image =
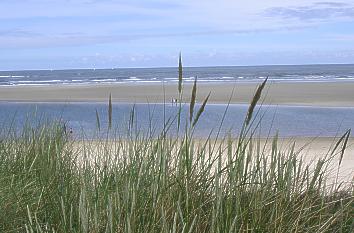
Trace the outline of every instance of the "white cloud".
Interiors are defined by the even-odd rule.
[[[354,10],[354,3],[350,0],[334,0],[330,1],[316,0],[269,0],[265,1],[255,0],[168,0],[156,0],[152,1],[142,0],[119,1],[111,0],[1,0],[0,5],[1,12],[0,17],[0,26],[2,21],[10,22],[16,26],[3,28],[0,32],[0,47],[53,46],[106,43],[136,40],[144,38],[202,36],[218,34],[233,34],[300,29],[306,27],[310,27],[329,22],[353,20]]]
[[[350,0],[335,0],[328,2],[324,2],[321,0],[270,0],[266,1],[252,0],[243,1],[231,0],[221,0],[217,1],[203,0],[196,0],[194,1],[184,1],[187,10],[185,15],[187,15],[187,20],[197,21],[203,24],[225,29],[235,28],[240,29],[265,29],[280,28],[285,25],[288,27],[297,26],[295,27],[310,25],[314,23],[321,23],[321,21],[315,22],[307,22],[305,17],[309,17],[310,13],[317,14],[318,19],[329,18],[332,20],[342,20],[349,16],[354,7],[354,3]],[[279,14],[281,10],[284,14]]]
[[[265,11],[274,8],[287,8],[292,9],[298,7],[305,7],[314,8],[316,5],[329,8],[333,7],[338,8],[345,8],[354,3],[350,0],[333,0],[329,2],[325,2],[322,0],[269,0],[265,1],[255,0],[249,0],[245,1],[239,0],[171,0],[167,1],[161,0],[150,1],[144,0],[128,0],[124,1],[120,0],[49,0],[1,0],[0,5],[2,11],[0,18],[8,18],[49,17],[60,17],[101,16],[125,14],[144,14],[165,16],[166,19],[171,18],[182,21],[199,22],[208,22],[214,25],[238,25],[247,22],[248,26],[252,26],[249,21],[251,18],[255,23],[260,24],[264,19],[262,16]]]
[[[92,17],[107,16],[111,15],[116,16],[120,14],[139,14],[156,15],[164,12],[163,7],[163,5],[157,8],[151,7],[146,4],[138,4],[137,1],[106,1],[102,0],[98,1],[82,0],[21,0],[3,1],[0,2],[0,9],[2,9],[0,16],[0,18],[7,19],[16,19],[36,17],[88,17]]]

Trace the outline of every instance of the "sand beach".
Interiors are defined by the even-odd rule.
[[[111,92],[113,102],[146,103],[157,103],[170,102],[172,98],[176,98],[178,93],[176,84],[114,84],[110,85],[60,85],[38,86],[26,86],[0,87],[0,101],[37,102],[106,102]],[[344,82],[325,82],[273,83],[269,82],[264,92],[264,104],[283,105],[327,106],[336,107],[354,107],[354,82]],[[256,88],[259,83],[211,84],[207,83],[199,83],[197,93],[197,102],[202,102],[205,97],[211,92],[210,103],[227,103],[231,96],[231,103],[249,103],[253,95]],[[184,86],[184,101],[189,102],[192,85],[188,84]],[[234,95],[230,96],[234,89]]]

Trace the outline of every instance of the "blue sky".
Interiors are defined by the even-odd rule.
[[[221,0],[215,1],[205,0],[36,0],[0,0],[0,13],[0,70],[84,68],[145,67],[176,66],[178,53],[182,50],[185,66],[291,64],[338,63],[354,63],[354,0],[269,0],[265,1],[257,0]]]

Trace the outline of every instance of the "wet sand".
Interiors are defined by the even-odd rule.
[[[110,93],[114,102],[148,103],[156,103],[171,102],[171,98],[177,98],[178,94],[176,84],[114,84],[110,85],[67,85],[45,86],[28,86],[6,87],[0,87],[0,101],[35,102],[106,102]],[[328,106],[343,107],[354,107],[354,82],[348,83],[329,83],[268,83],[263,94],[265,104],[284,105]],[[231,103],[249,103],[258,84],[252,83],[204,84],[198,84],[197,93],[197,101],[202,102],[205,97],[211,92],[210,103],[227,103],[231,99]],[[184,101],[188,103],[192,86],[189,84],[184,86]],[[232,98],[231,96],[233,89],[234,91]]]

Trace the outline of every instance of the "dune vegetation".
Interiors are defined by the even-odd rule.
[[[335,163],[340,167],[350,133],[350,129],[340,138],[325,157],[311,163],[306,163],[302,155],[292,147],[282,150],[278,149],[278,139],[276,135],[268,140],[271,149],[266,149],[255,135],[258,122],[254,121],[255,107],[260,99],[266,83],[266,79],[257,89],[249,107],[242,129],[237,138],[221,135],[217,138],[198,139],[193,135],[193,131],[203,113],[209,97],[196,110],[197,80],[192,90],[188,122],[181,122],[181,112],[172,119],[167,119],[162,130],[158,136],[152,136],[145,132],[134,132],[134,117],[133,110],[126,137],[115,137],[111,135],[93,142],[72,140],[60,123],[52,122],[36,125],[26,124],[20,132],[11,128],[1,129],[0,150],[0,232],[186,232],[353,232],[354,224],[354,212],[353,183],[329,182],[328,177],[331,170],[329,164]],[[179,72],[179,106],[183,95],[182,66],[180,61]],[[173,137],[168,134],[169,128],[174,124],[183,129],[183,133]],[[109,97],[108,109],[109,129],[113,128],[112,116],[112,101]],[[99,114],[96,112],[97,130],[103,130]]]

